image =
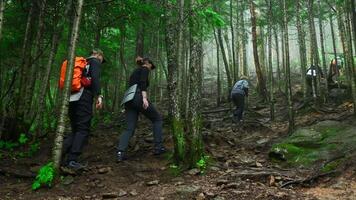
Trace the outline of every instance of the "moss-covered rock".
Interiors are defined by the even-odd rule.
[[[352,152],[356,152],[356,127],[351,125],[343,124],[336,121],[324,121],[310,127],[297,129],[292,135],[278,143],[273,145],[269,153],[269,154],[273,161],[283,162],[293,166],[300,166],[309,167],[315,165],[321,166],[321,170],[325,172],[335,169],[343,161],[342,157],[346,154]],[[342,158],[340,159],[330,162],[328,161],[334,160],[337,156]]]

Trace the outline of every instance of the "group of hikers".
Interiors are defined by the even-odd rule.
[[[69,116],[71,124],[71,133],[65,138],[63,147],[62,162],[62,166],[75,170],[80,170],[86,168],[78,159],[87,141],[90,131],[91,121],[93,114],[93,104],[95,99],[95,109],[102,109],[104,96],[100,94],[100,76],[101,66],[105,61],[103,51],[94,48],[88,58],[83,58],[85,66],[81,67],[82,71],[79,71],[81,78],[79,82],[80,87],[75,90],[73,89],[74,79],[72,83],[72,91],[69,102]],[[153,104],[148,99],[147,89],[149,86],[149,77],[150,71],[154,70],[156,67],[150,58],[137,56],[136,61],[137,68],[130,74],[128,85],[129,87],[125,93],[124,97],[121,104],[125,107],[125,114],[126,128],[119,138],[116,157],[117,163],[127,159],[127,151],[130,139],[133,135],[137,125],[139,114],[141,113],[151,121],[153,126],[154,148],[153,155],[161,155],[167,151],[163,143],[163,135],[162,128],[163,122],[162,117]],[[233,113],[233,121],[238,124],[242,123],[245,104],[245,98],[249,93],[249,84],[247,76],[241,76],[239,80],[236,82],[231,90],[230,97],[236,108]],[[306,73],[308,85],[312,87],[313,83],[316,79],[317,75],[322,72],[319,67],[311,66]],[[330,66],[330,71],[328,79],[332,79],[334,76],[339,74],[337,61],[333,60]]]

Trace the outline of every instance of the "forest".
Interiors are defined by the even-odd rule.
[[[112,199],[203,200],[258,199],[262,200],[329,199],[356,199],[356,0],[0,0],[0,199]]]

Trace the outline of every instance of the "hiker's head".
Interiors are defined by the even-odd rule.
[[[138,65],[142,67],[145,67],[151,70],[155,69],[155,66],[153,62],[150,58],[146,57],[142,58],[143,57],[138,56],[136,59],[137,66]]]
[[[91,52],[91,56],[96,58],[100,60],[101,63],[105,63],[106,62],[104,58],[104,54],[102,50],[98,49],[93,49]]]
[[[242,75],[241,77],[240,75],[240,80],[248,80],[248,77],[244,75]]]

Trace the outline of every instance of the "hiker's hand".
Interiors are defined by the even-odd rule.
[[[143,107],[145,110],[149,107],[149,103],[147,99],[148,98],[143,98]]]
[[[102,96],[100,96],[97,98],[96,105],[96,109],[100,110],[101,108],[102,110],[102,103],[103,99]]]

